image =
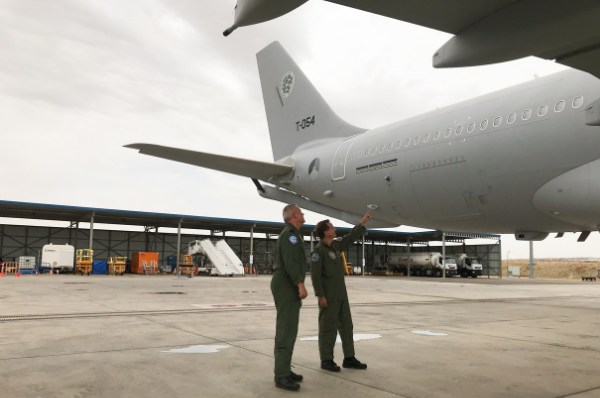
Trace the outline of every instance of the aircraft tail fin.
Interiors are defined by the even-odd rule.
[[[290,155],[300,146],[309,142],[320,139],[349,137],[365,130],[347,123],[336,114],[285,50],[279,42],[273,42],[257,54],[257,58],[274,159],[278,161]]]

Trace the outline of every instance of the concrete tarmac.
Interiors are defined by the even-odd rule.
[[[340,373],[321,371],[316,341],[297,340],[293,361],[295,372],[305,376],[299,393],[276,389],[273,382],[273,344],[275,317],[269,276],[226,278],[211,277],[179,278],[171,276],[45,276],[0,277],[0,398],[117,397],[278,397],[290,395],[313,397],[402,397],[419,398],[442,397],[600,397],[600,282],[498,279],[447,279],[354,276],[346,278],[356,333],[382,336],[355,342],[357,358],[369,365],[366,371],[342,369]],[[309,295],[301,311],[299,338],[317,336],[317,304],[308,278]],[[166,351],[200,345],[210,353],[171,353]],[[341,344],[336,344],[336,362],[342,363]],[[418,334],[413,331],[430,331],[439,335]],[[227,346],[215,351],[214,346]]]

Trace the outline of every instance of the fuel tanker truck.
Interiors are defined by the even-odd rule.
[[[435,252],[416,252],[410,254],[410,274],[413,276],[430,276],[441,277],[443,273],[442,254]],[[387,261],[388,265],[401,272],[407,273],[408,265],[408,253],[387,253]],[[456,258],[452,256],[446,256],[445,266],[446,270],[446,276],[453,276],[457,275],[457,269]]]
[[[455,255],[457,265],[458,269],[458,274],[462,277],[468,277],[477,278],[477,276],[482,276],[483,271],[483,267],[478,258],[474,257],[468,257],[467,254],[460,253]]]

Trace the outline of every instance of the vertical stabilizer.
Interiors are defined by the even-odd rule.
[[[366,130],[349,124],[337,116],[309,80],[284,49],[279,42],[274,42],[258,53],[257,58],[273,153],[275,162],[292,154],[299,146],[315,140],[327,138],[344,138]]]

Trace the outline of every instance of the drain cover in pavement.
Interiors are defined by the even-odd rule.
[[[270,303],[228,303],[226,304],[193,304],[193,306],[204,308],[238,308],[259,307],[274,307],[274,304]]]
[[[146,292],[141,294],[161,294],[172,295],[187,294],[183,292]]]
[[[195,345],[197,346],[192,346],[184,348],[178,349],[172,349],[168,351],[160,351],[166,353],[173,353],[196,354],[200,354],[215,353],[220,351],[222,349],[227,348],[230,346],[222,345]]]
[[[432,331],[426,330],[425,331],[419,330],[414,330],[416,331],[412,331],[412,333],[424,335],[431,336],[446,336],[449,334],[444,333],[430,332]]]

